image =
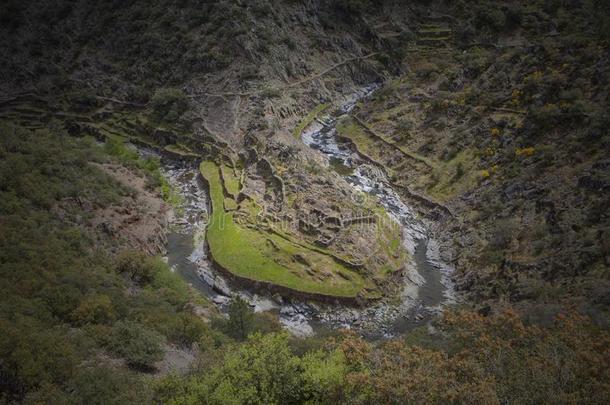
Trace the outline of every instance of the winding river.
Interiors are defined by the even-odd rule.
[[[166,176],[183,197],[183,208],[172,224],[172,230],[168,236],[168,264],[190,284],[212,300],[222,311],[226,311],[231,295],[238,294],[248,301],[255,311],[272,311],[278,314],[281,323],[295,335],[308,336],[325,329],[350,328],[371,339],[391,337],[429,323],[430,319],[446,305],[454,301],[450,279],[451,267],[441,261],[438,243],[429,236],[425,224],[392,187],[383,171],[370,164],[351,149],[349,145],[338,142],[335,126],[340,116],[349,113],[358,100],[368,97],[378,86],[370,86],[346,98],[338,110],[329,115],[317,120],[302,132],[302,142],[323,154],[329,167],[337,170],[352,187],[373,196],[402,228],[404,245],[410,256],[404,281],[404,288],[399,300],[386,301],[382,300],[364,308],[360,308],[295,301],[277,296],[263,296],[243,290],[233,290],[223,278],[214,271],[207,255],[205,240],[205,228],[210,208],[207,192],[201,180],[197,167],[168,163],[164,170]]]

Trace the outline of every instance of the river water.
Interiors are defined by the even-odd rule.
[[[184,199],[181,211],[173,222],[168,239],[168,264],[191,285],[214,302],[225,313],[231,296],[237,294],[249,302],[255,311],[271,311],[277,314],[284,327],[296,335],[307,336],[325,329],[347,328],[373,339],[393,336],[427,324],[444,306],[454,301],[450,277],[452,268],[441,261],[438,243],[429,236],[425,224],[392,187],[383,170],[368,163],[346,145],[338,142],[335,128],[337,120],[341,115],[349,113],[358,100],[368,97],[376,88],[371,86],[346,98],[339,109],[315,122],[302,132],[302,141],[325,156],[329,168],[334,168],[354,188],[368,194],[384,207],[391,218],[401,225],[404,247],[411,254],[406,266],[403,291],[398,299],[382,300],[364,308],[356,308],[291,300],[277,296],[264,296],[243,290],[234,290],[213,268],[208,258],[205,241],[205,229],[210,207],[207,192],[201,180],[197,167],[186,167],[181,164],[168,163],[164,168],[164,174]]]

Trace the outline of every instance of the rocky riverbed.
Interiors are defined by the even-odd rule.
[[[321,311],[319,316],[322,321],[341,327],[357,328],[367,335],[378,336],[390,336],[424,324],[445,305],[455,301],[450,275],[453,270],[450,266],[442,262],[440,258],[439,244],[429,236],[426,225],[392,188],[384,170],[368,162],[351,149],[349,145],[341,143],[337,140],[336,123],[339,117],[350,112],[358,100],[366,98],[379,87],[374,84],[350,96],[336,112],[319,120],[307,128],[302,135],[303,142],[322,153],[327,158],[329,167],[335,168],[354,187],[375,199],[402,228],[404,245],[410,256],[406,268],[403,291],[398,303],[384,300],[364,309],[336,309],[331,312]]]

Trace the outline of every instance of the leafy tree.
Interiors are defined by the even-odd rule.
[[[232,337],[239,340],[244,340],[252,330],[254,318],[253,312],[248,303],[238,296],[237,296],[232,299],[229,308],[229,319],[227,325],[227,334]]]
[[[342,397],[343,388],[346,382],[345,378],[348,370],[344,354],[339,350],[335,350],[328,352],[318,350],[305,354],[302,358],[302,366],[303,390],[306,396],[315,403],[333,399],[340,400]]]

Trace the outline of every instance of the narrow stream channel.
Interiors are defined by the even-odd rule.
[[[326,329],[350,328],[371,339],[390,337],[428,323],[435,314],[442,310],[442,306],[452,301],[451,287],[449,279],[450,267],[441,262],[437,243],[428,236],[424,224],[410,207],[404,203],[391,186],[382,170],[369,164],[346,145],[337,142],[335,126],[338,118],[352,110],[357,101],[370,95],[377,88],[372,86],[349,97],[338,111],[315,122],[303,131],[302,141],[328,158],[328,166],[336,169],[352,187],[376,198],[392,218],[402,226],[404,244],[412,259],[406,264],[407,274],[403,292],[399,300],[391,302],[381,301],[364,308],[357,308],[297,301],[275,296],[263,296],[244,290],[233,290],[222,276],[215,272],[208,258],[205,243],[205,229],[209,212],[209,198],[196,166],[189,167],[176,163],[165,163],[164,174],[183,198],[182,208],[172,225],[172,230],[168,236],[168,264],[191,285],[214,302],[222,312],[226,311],[231,296],[238,293],[257,311],[271,311],[277,314],[282,324],[295,335],[307,336]]]

